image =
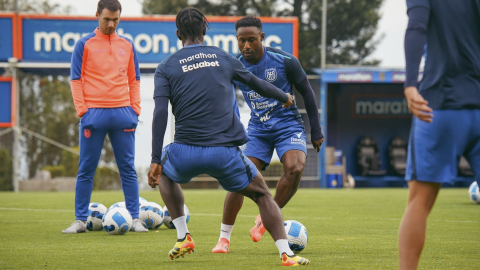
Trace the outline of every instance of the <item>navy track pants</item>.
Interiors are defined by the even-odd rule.
[[[135,131],[138,121],[138,116],[130,106],[126,107],[114,108],[89,108],[82,118],[79,127],[80,157],[79,168],[76,185],[75,210],[76,220],[87,220],[88,214],[88,207],[90,202],[93,185],[93,177],[99,161],[105,137],[108,134],[113,149],[116,162],[120,173],[121,183],[125,198],[126,208],[131,214],[133,218],[138,218],[139,212],[139,202],[138,179],[134,165],[135,145]]]

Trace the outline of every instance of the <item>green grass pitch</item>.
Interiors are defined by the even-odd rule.
[[[273,241],[267,233],[259,243],[252,242],[248,232],[254,224],[254,219],[258,212],[255,204],[246,199],[233,231],[229,254],[212,254],[211,250],[218,241],[225,190],[187,190],[184,197],[192,215],[188,226],[196,244],[195,252],[173,261],[168,259],[168,251],[173,247],[177,233],[162,226],[159,230],[146,233],[128,233],[123,236],[111,236],[104,231],[73,235],[64,235],[60,232],[74,221],[74,193],[68,192],[30,193],[0,193],[0,269],[226,269],[268,269],[280,267],[281,262]],[[283,211],[284,219],[294,219],[303,223],[309,232],[309,243],[301,255],[311,260],[310,269],[397,269],[397,239],[398,227],[406,204],[408,189],[342,189],[336,190],[314,189],[300,189]],[[443,189],[429,218],[427,239],[419,269],[480,269],[480,205],[475,205],[469,200],[466,188],[458,189]],[[99,202],[108,207],[115,202],[125,200],[121,191],[93,192],[92,201]],[[158,191],[140,193],[143,198],[164,205]]]

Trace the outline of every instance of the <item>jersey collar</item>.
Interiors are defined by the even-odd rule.
[[[110,38],[111,39],[117,38],[118,36],[116,31],[111,35],[106,35],[100,32],[99,28],[97,27],[94,32],[95,32],[96,36],[101,38],[108,39]]]

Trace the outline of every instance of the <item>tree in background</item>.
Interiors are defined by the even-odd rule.
[[[48,0],[42,0],[44,1],[36,0],[17,0],[17,7],[19,12],[44,13],[59,13],[68,14],[71,10],[71,6],[67,6],[63,7],[58,4],[50,4]],[[15,12],[15,0],[0,0],[0,11],[4,11]]]
[[[338,65],[376,65],[380,62],[376,60],[365,60],[374,51],[380,40],[374,38],[380,16],[379,10],[383,0],[328,0],[327,21],[327,63]],[[299,59],[306,70],[320,67],[322,0],[316,0],[198,0],[193,6],[198,8],[208,15],[229,16],[243,16],[247,15],[264,16],[294,16],[299,18]],[[189,1],[185,0],[166,1],[162,0],[144,0],[144,13],[165,14],[175,14],[184,7],[188,6]]]

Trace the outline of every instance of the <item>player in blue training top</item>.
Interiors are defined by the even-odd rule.
[[[182,42],[183,48],[163,61],[157,68],[155,74],[155,89],[154,93],[155,107],[152,129],[152,162],[149,174],[149,184],[153,187],[159,185],[161,195],[169,211],[176,229],[178,241],[169,254],[171,260],[194,250],[194,243],[189,233],[184,212],[184,197],[179,183],[187,183],[198,174],[207,174],[216,178],[225,189],[231,192],[237,192],[254,200],[265,219],[265,225],[274,240],[282,259],[282,265],[309,265],[309,260],[293,254],[289,247],[280,210],[271,195],[261,175],[250,160],[245,157],[239,147],[247,142],[248,138],[234,108],[235,98],[232,84],[233,80],[241,82],[258,91],[261,95],[273,98],[286,107],[293,105],[293,97],[270,84],[257,78],[244,67],[242,63],[218,47],[203,46],[208,21],[200,10],[193,8],[184,8],[176,16],[177,36]],[[169,99],[175,116],[175,138],[173,143],[162,149],[164,135],[167,123]]]
[[[425,239],[427,218],[433,206],[442,184],[453,184],[456,177],[459,159],[463,155],[467,158],[477,178],[480,174],[480,0],[434,0],[407,0],[409,22],[405,37],[406,73],[405,94],[410,111],[414,114],[408,152],[406,177],[409,189],[409,199],[399,232],[399,261],[400,269],[417,269]],[[418,70],[425,44],[428,44],[423,79],[417,90]]]
[[[247,144],[244,153],[256,166],[259,170],[264,169],[269,165],[274,149],[276,149],[278,156],[283,164],[284,174],[278,182],[274,199],[279,207],[283,208],[297,191],[305,165],[307,151],[305,130],[301,116],[295,104],[288,108],[283,108],[281,103],[273,99],[258,94],[242,82],[235,82],[243,93],[245,100],[252,111],[248,129],[250,140]],[[238,44],[241,53],[236,56],[256,77],[265,80],[281,89],[286,93],[293,94],[293,85],[303,97],[311,128],[311,142],[318,153],[324,138],[320,126],[315,95],[297,58],[281,50],[268,47],[262,45],[265,35],[262,31],[262,21],[254,16],[246,16],[235,22]],[[244,197],[240,194],[228,192],[225,201],[219,241],[212,253],[228,253],[230,237],[236,217],[242,206]],[[256,224],[249,233],[255,242],[260,240],[265,231],[262,221],[261,214],[256,219]]]

